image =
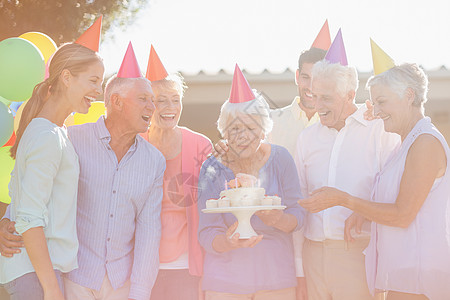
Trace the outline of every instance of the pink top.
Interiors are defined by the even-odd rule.
[[[171,160],[166,160],[166,168],[163,181],[163,195],[161,213],[161,238],[159,252],[160,263],[168,263],[174,261],[182,254],[188,251],[188,238],[187,223],[186,208],[183,202],[184,197],[182,184],[181,171],[182,168],[181,153]]]
[[[372,294],[375,289],[396,291],[426,295],[429,299],[448,299],[450,292],[450,175],[449,162],[444,176],[436,180],[428,196],[414,220],[408,228],[394,227],[372,223],[371,240],[366,252],[366,267],[368,284]],[[424,134],[431,134],[441,142],[447,157],[447,163],[450,158],[450,150],[444,138],[427,117],[419,121],[400,146],[393,154],[376,178],[372,197],[373,201],[383,203],[395,203],[397,198],[407,156],[409,149],[419,135]]]
[[[189,271],[191,275],[200,276],[203,274],[203,250],[198,241],[197,235],[199,219],[197,204],[197,192],[198,178],[202,164],[210,153],[212,149],[212,145],[209,139],[203,135],[195,132],[185,127],[181,127],[182,133],[182,143],[181,162],[183,195],[184,195],[183,201],[186,209],[188,240]],[[148,140],[147,133],[140,135]]]

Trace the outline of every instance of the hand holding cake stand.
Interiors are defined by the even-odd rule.
[[[238,226],[236,231],[232,234],[239,233],[239,239],[248,239],[254,236],[259,236],[254,230],[251,224],[251,218],[255,212],[262,210],[268,210],[277,209],[282,210],[286,208],[286,206],[280,205],[266,205],[264,206],[260,205],[258,206],[224,207],[210,208],[203,209],[202,212],[207,213],[231,213],[237,218],[238,222]]]
[[[225,181],[225,190],[221,191],[219,199],[210,199],[206,201],[206,208],[201,211],[204,213],[231,213],[238,219],[238,226],[233,235],[239,232],[239,239],[247,239],[258,235],[254,230],[251,224],[251,218],[255,212],[265,210],[283,210],[286,206],[281,205],[281,198],[276,195],[274,196],[269,196],[265,195],[265,189],[260,187],[260,181],[251,175],[240,173],[238,173],[235,179],[229,182]],[[230,189],[227,187],[233,187]]]

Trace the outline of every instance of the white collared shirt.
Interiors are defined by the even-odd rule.
[[[297,96],[290,105],[277,109],[271,110],[271,117],[274,123],[272,131],[268,137],[268,142],[285,147],[294,158],[295,155],[296,143],[298,136],[302,130],[319,121],[317,113],[309,120],[304,111],[300,109],[298,103],[300,98]]]
[[[295,156],[298,136],[304,129],[318,122],[319,118],[316,112],[311,119],[308,119],[307,115],[299,106],[300,98],[297,96],[290,105],[277,109],[271,110],[271,117],[274,123],[272,131],[268,137],[268,142],[285,147],[294,158]],[[294,248],[299,249],[303,247],[304,238],[303,227],[299,230],[294,232],[293,235]],[[295,251],[296,277],[304,277],[302,262],[301,252]]]
[[[382,120],[365,121],[363,114],[368,109],[363,104],[358,110],[347,118],[344,127],[339,131],[322,125],[318,123],[306,129],[299,135],[297,143],[297,154],[295,158],[303,196],[307,197],[311,192],[324,186],[334,187],[357,197],[368,200],[370,199],[375,176],[381,169],[390,154],[400,143],[400,135],[385,132]],[[308,213],[306,222],[305,237],[314,241],[322,241],[327,239],[338,240],[344,240],[344,222],[351,215],[352,211],[341,206],[336,206],[317,213]],[[370,230],[368,226],[360,235],[369,237]]]

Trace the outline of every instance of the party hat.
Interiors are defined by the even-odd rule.
[[[250,101],[256,98],[246,79],[236,63],[233,79],[230,95],[229,100],[230,103],[241,103]]]
[[[149,57],[148,66],[147,64],[146,78],[151,81],[156,81],[161,80],[167,77],[168,74],[155,50],[154,49],[153,45],[151,45],[150,53]]]
[[[374,72],[374,75],[377,75],[386,71],[390,69],[395,66],[395,63],[393,59],[389,56],[371,39],[370,38],[372,56]]]
[[[134,52],[131,42],[130,41],[123,60],[118,73],[116,77],[125,78],[138,78],[142,77]]]
[[[330,48],[331,42],[330,32],[329,31],[328,20],[326,20],[318,34],[311,47],[311,48],[315,48],[322,49],[326,51]]]
[[[102,22],[102,15],[100,15],[100,16],[81,36],[74,42],[76,43],[84,46],[96,52],[98,52],[99,48],[101,32]]]
[[[347,66],[348,65],[346,53],[344,45],[341,30],[340,28],[324,59],[331,63],[339,63],[343,66]]]

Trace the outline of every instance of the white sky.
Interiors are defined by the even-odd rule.
[[[295,69],[300,51],[309,48],[327,17],[332,40],[341,26],[349,64],[355,66],[361,71],[371,71],[372,65],[369,36],[398,63],[405,62],[416,62],[428,69],[435,69],[443,65],[450,67],[450,0],[444,0],[283,0],[270,1],[260,0],[149,0],[150,4],[139,13],[135,22],[123,31],[119,30],[108,33],[114,36],[114,40],[108,39],[101,46],[100,52],[105,60],[107,75],[118,71],[129,40],[131,40],[142,71],[145,72],[151,43],[153,44],[168,72],[181,71],[192,75],[203,69],[206,73],[214,73],[221,69],[231,73],[236,62],[242,68],[252,72],[260,72],[266,68],[273,72],[282,72],[287,68]]]

